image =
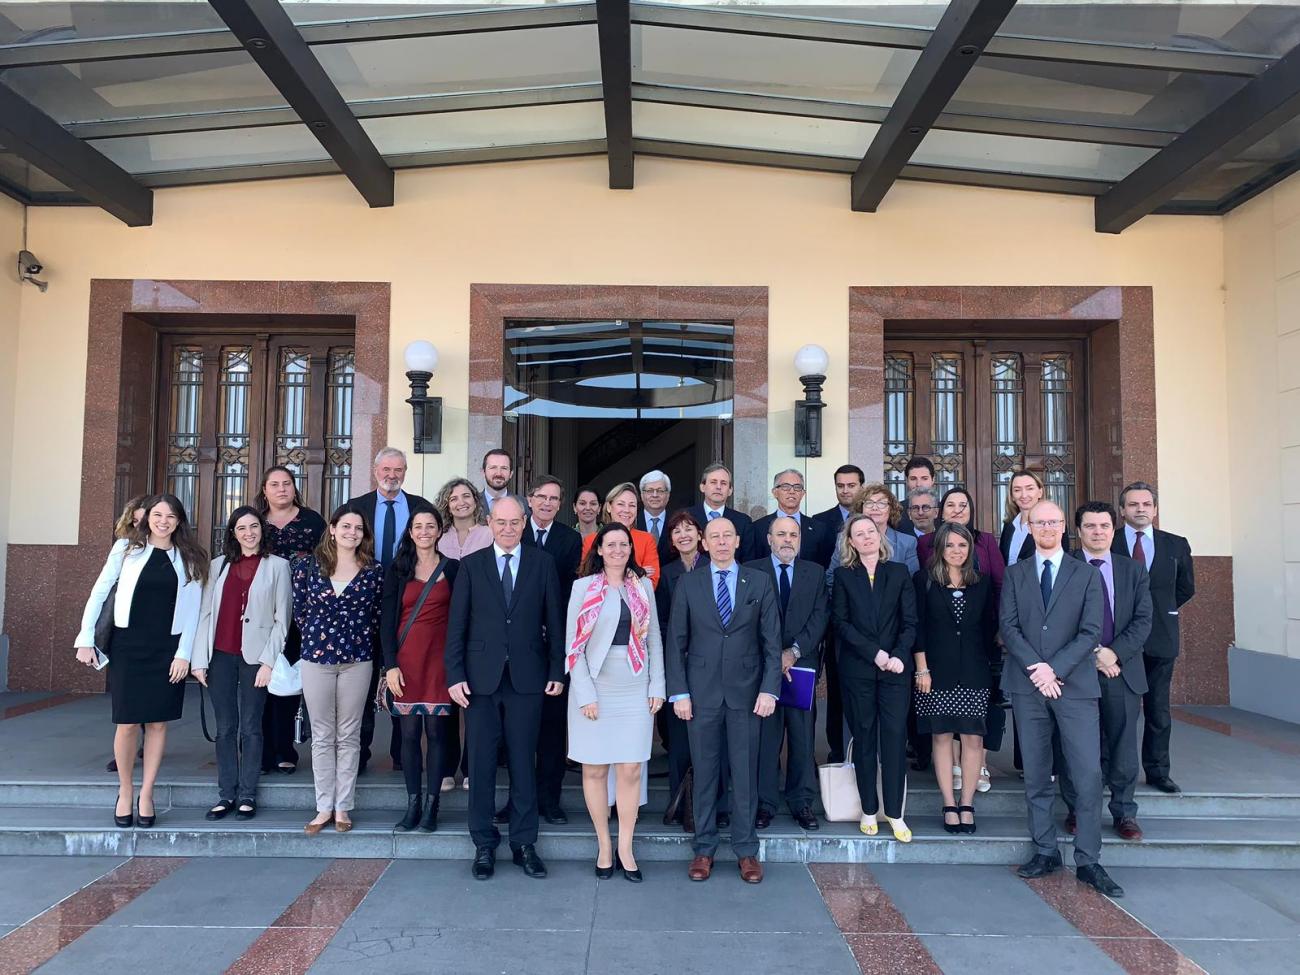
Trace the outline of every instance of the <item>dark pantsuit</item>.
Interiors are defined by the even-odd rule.
[[[1121,677],[1100,679],[1101,692],[1099,715],[1101,734],[1100,751],[1103,782],[1110,790],[1109,810],[1113,820],[1137,816],[1137,807],[1134,797],[1138,768],[1137,726],[1139,718],[1140,696],[1131,690]],[[1062,797],[1072,812],[1076,807],[1075,789],[1067,768],[1059,773]]]
[[[263,711],[262,730],[263,737],[262,768],[264,772],[275,771],[281,762],[297,765],[299,757],[295,745],[295,720],[302,699],[300,695],[282,697],[268,694]]]
[[[537,788],[535,770],[536,751],[544,697],[543,693],[520,693],[513,688],[508,663],[495,692],[471,694],[465,714],[471,778],[469,820],[471,836],[476,847],[496,847],[502,838],[494,823],[497,758],[499,742],[504,738],[510,777],[510,844],[512,848],[536,842],[538,831]]]
[[[844,753],[844,725],[845,721],[837,651],[833,632],[829,629],[825,637],[824,649],[827,699],[826,700],[826,733],[830,761],[842,760]]]
[[[378,686],[383,665],[382,660],[377,658],[374,662],[368,693],[363,712],[360,734],[360,765],[368,763],[371,757],[371,746],[374,737],[376,720],[376,712],[373,704]],[[390,714],[391,732],[389,746],[390,757],[395,767],[401,765],[401,731],[398,719]]]
[[[1169,752],[1171,723],[1170,706],[1170,691],[1173,671],[1176,661],[1175,657],[1154,657],[1143,653],[1143,661],[1147,675],[1148,691],[1143,697],[1144,729],[1142,743],[1142,765],[1147,779],[1168,777],[1170,769],[1170,756]]]
[[[544,697],[542,707],[537,749],[536,769],[538,806],[542,811],[559,809],[564,777],[566,772],[567,708],[569,688],[566,682],[563,694],[553,697]]]
[[[782,795],[780,759],[783,742],[787,743],[787,753],[784,797],[789,810],[793,813],[812,806],[817,794],[814,753],[814,713],[778,704],[772,716],[760,721],[758,807],[776,813]]]
[[[267,690],[253,686],[260,665],[246,663],[241,656],[215,651],[209,665],[208,682],[216,723],[216,749],[220,799],[231,801],[256,798],[263,748],[262,722]]]
[[[748,709],[722,707],[696,709],[691,720],[686,722],[694,771],[693,807],[695,822],[694,851],[696,855],[715,856],[719,841],[716,819],[719,803],[715,784],[721,782],[724,765],[730,772],[732,797],[731,845],[737,858],[757,856],[759,847],[755,824],[758,801],[758,761],[761,720]]]
[[[1029,829],[1037,853],[1053,857],[1058,851],[1056,823],[1053,816],[1056,788],[1052,781],[1054,728],[1060,729],[1060,746],[1073,786],[1077,809],[1100,809],[1102,784],[1098,703],[1095,698],[1060,697],[1052,701],[1038,693],[1013,693],[1011,697],[1023,758]],[[1101,846],[1100,819],[1089,815],[1078,816],[1074,855],[1076,867],[1098,863]]]
[[[885,816],[895,819],[903,818],[906,793],[906,766],[907,718],[911,702],[911,682],[875,680],[851,680],[842,683],[843,703],[853,741],[853,759],[861,803],[865,814],[874,815],[879,811],[879,801],[883,799]],[[877,791],[877,766],[880,770],[880,797]]]

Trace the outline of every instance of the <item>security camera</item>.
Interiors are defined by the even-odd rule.
[[[18,254],[18,265],[20,281],[33,283],[43,294],[48,289],[48,283],[35,277],[44,271],[44,266],[31,252],[24,250]]]

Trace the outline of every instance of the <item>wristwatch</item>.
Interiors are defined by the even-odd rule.
[[[796,662],[801,658],[801,653],[800,649],[796,646],[791,648],[794,658]]]

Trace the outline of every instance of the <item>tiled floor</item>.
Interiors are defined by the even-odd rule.
[[[440,972],[551,975],[666,973],[725,975],[733,972],[926,975],[988,971],[1047,971],[1085,975],[1219,975],[1293,972],[1300,945],[1300,871],[1115,870],[1128,895],[1113,903],[1078,885],[1069,870],[1029,885],[1005,867],[900,865],[769,865],[763,885],[746,886],[723,859],[709,883],[690,884],[680,863],[644,863],[645,884],[595,880],[587,863],[554,863],[548,880],[528,880],[505,859],[491,883],[474,882],[465,863],[367,860],[246,859],[132,860],[24,857],[0,859],[0,975],[32,972],[113,975],[196,973],[355,975]]]

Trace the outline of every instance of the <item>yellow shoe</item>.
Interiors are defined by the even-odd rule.
[[[860,831],[869,836],[875,836],[878,832],[878,824],[874,815],[868,815],[864,814],[861,818],[860,823]]]
[[[903,819],[889,819],[895,839],[903,843],[910,843],[912,839],[912,832]]]

